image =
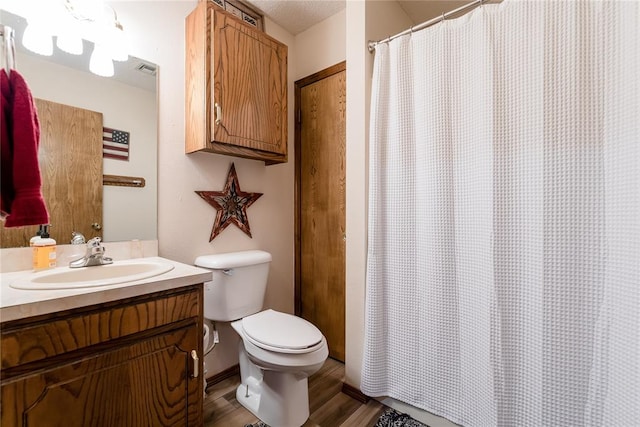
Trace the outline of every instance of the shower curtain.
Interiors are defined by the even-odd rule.
[[[389,396],[468,426],[640,426],[640,3],[633,1],[504,1],[498,5],[484,5],[461,18],[445,22],[376,46],[372,95],[369,159],[369,222],[365,338],[361,391],[370,396]]]

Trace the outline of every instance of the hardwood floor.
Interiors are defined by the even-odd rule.
[[[386,407],[373,399],[365,405],[341,392],[344,375],[344,367],[342,363],[329,358],[318,372],[309,378],[310,417],[302,427],[362,427],[373,426]],[[209,427],[240,427],[260,421],[237,402],[235,395],[236,389],[240,382],[240,377],[231,377],[207,388],[207,394],[204,405],[204,426]]]

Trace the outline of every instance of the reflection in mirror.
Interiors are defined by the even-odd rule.
[[[115,62],[115,76],[111,78],[99,77],[89,72],[89,54],[92,50],[91,42],[84,41],[84,57],[67,54],[54,47],[54,56],[46,57],[31,53],[22,47],[21,40],[26,23],[26,19],[0,9],[0,23],[13,27],[16,33],[16,70],[26,79],[39,109],[41,102],[48,102],[55,106],[74,108],[83,113],[71,113],[72,120],[69,125],[78,129],[67,130],[86,144],[98,144],[98,156],[104,155],[97,167],[79,157],[79,148],[73,148],[69,135],[57,138],[55,153],[44,153],[42,141],[39,157],[42,170],[45,164],[58,165],[56,184],[46,181],[53,178],[49,172],[42,174],[44,196],[51,216],[51,235],[60,245],[69,243],[71,236],[67,228],[79,229],[88,227],[95,232],[89,235],[101,235],[104,241],[139,240],[157,240],[157,118],[156,65],[130,55],[128,62]],[[103,152],[103,139],[113,138],[113,133],[106,133],[90,142],[87,130],[86,120],[75,119],[86,112],[98,114],[103,119],[99,127],[126,132],[121,137],[128,137],[128,154],[123,152],[124,159],[109,158]],[[2,247],[29,246],[29,239],[35,235],[36,227],[5,229],[0,223],[0,242]],[[73,216],[82,209],[70,207],[71,199],[78,199],[83,208],[95,207],[101,197],[82,195],[86,187],[101,187],[102,204],[101,219],[77,219]],[[144,187],[102,185],[102,174],[143,178]],[[17,243],[5,238],[5,232],[22,233]],[[73,181],[78,178],[92,174],[88,184]],[[61,159],[75,159],[72,166],[63,167]],[[55,231],[58,224],[60,231],[65,230],[61,236]],[[52,188],[44,193],[47,183]],[[61,129],[59,119],[48,119],[56,121]],[[56,218],[57,211],[63,213]]]

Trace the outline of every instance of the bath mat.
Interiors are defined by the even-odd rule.
[[[414,419],[408,415],[397,411],[393,409],[389,408],[382,414],[376,423],[374,427],[428,427],[427,425],[420,422]]]
[[[264,423],[265,422],[260,421],[253,424],[247,424],[243,427],[270,427]]]

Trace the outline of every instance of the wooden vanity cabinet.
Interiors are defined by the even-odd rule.
[[[1,426],[54,426],[75,427],[98,426],[199,426],[203,425],[202,332],[202,285],[194,285],[113,302],[9,322],[1,323],[1,353],[2,363],[0,389]]]
[[[186,64],[185,147],[186,153],[203,151],[261,160],[268,164],[287,162],[287,46],[234,17],[209,1],[200,1],[195,9],[186,19]]]

